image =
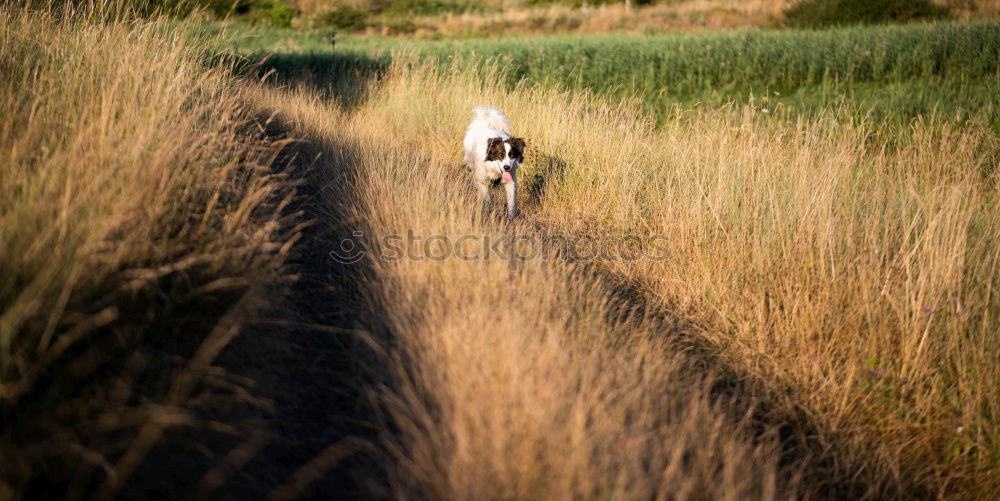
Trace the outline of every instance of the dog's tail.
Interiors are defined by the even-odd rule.
[[[511,125],[506,115],[501,110],[494,106],[486,105],[476,106],[472,111],[474,116],[473,122],[479,122],[486,127],[499,130],[509,135],[511,134]]]

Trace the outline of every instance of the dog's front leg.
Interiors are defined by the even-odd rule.
[[[512,172],[512,178],[510,182],[505,183],[507,214],[507,222],[509,223],[513,222],[516,215],[516,187],[517,183],[516,178]]]

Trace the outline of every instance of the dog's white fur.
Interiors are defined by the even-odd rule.
[[[517,169],[523,156],[523,140],[512,138],[510,121],[501,110],[493,106],[477,106],[472,110],[473,118],[466,131],[464,142],[464,164],[472,173],[473,182],[478,192],[484,216],[489,213],[491,204],[489,190],[490,186],[502,181],[506,194],[507,222],[513,221],[516,215]],[[504,152],[503,158],[487,161],[491,140],[496,138],[503,141]],[[501,180],[506,169],[510,174],[510,180]],[[510,155],[514,146],[514,156]],[[519,149],[516,144],[522,145]]]

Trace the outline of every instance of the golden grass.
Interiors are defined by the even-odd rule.
[[[997,472],[1000,402],[997,326],[1000,243],[996,137],[983,126],[929,117],[900,133],[842,111],[811,120],[764,117],[752,108],[726,107],[687,113],[656,128],[630,104],[537,88],[503,89],[497,81],[400,63],[354,109],[339,109],[306,90],[262,89],[204,65],[189,40],[159,23],[83,22],[46,13],[0,13],[0,116],[0,266],[0,415],[6,424],[0,434],[0,497],[9,497],[63,468],[71,494],[110,494],[124,484],[168,428],[199,424],[190,408],[213,401],[222,390],[194,384],[274,284],[291,237],[275,215],[279,181],[265,174],[274,146],[246,144],[247,106],[279,110],[296,135],[318,146],[330,183],[322,194],[332,218],[321,225],[363,230],[369,280],[359,286],[394,336],[384,344],[394,383],[373,392],[386,418],[379,447],[387,455],[392,493],[401,498],[780,498],[849,492],[852,497],[882,498],[900,494],[987,499],[1000,495]],[[554,247],[512,269],[505,261],[375,260],[390,234],[503,236],[509,231],[536,236],[542,230],[574,235],[631,235],[648,244],[655,235],[669,258],[563,263]],[[473,104],[500,105],[530,144],[522,179],[523,218],[512,228],[472,221],[473,199],[458,147]],[[170,373],[145,374],[163,352],[138,349],[145,341],[190,343],[194,355]],[[219,298],[219,312],[202,315],[185,306]],[[538,175],[546,180],[540,197],[524,189]],[[232,454],[245,458],[257,446],[253,436]],[[187,317],[208,321],[178,330],[169,327]],[[140,374],[158,381],[150,391],[134,384]],[[234,387],[225,374],[213,371],[218,387]],[[220,486],[217,468],[201,484]],[[246,431],[217,426],[241,438]]]
[[[260,288],[277,279],[285,237],[274,213],[276,183],[264,172],[274,148],[250,144],[245,138],[243,95],[226,68],[207,69],[196,42],[160,22],[96,20],[65,13],[0,10],[0,211],[0,412],[5,424],[0,429],[0,497],[12,495],[30,483],[76,471],[70,489],[114,491],[124,482],[167,427],[197,425],[187,409],[203,372],[259,302]],[[159,366],[157,347],[193,346],[193,358],[172,368]],[[156,370],[164,370],[152,385],[139,386],[136,380]],[[103,486],[88,486],[93,470],[103,470]]]
[[[854,495],[880,498],[894,493],[989,498],[998,495],[997,462],[1000,365],[996,360],[1000,241],[995,138],[984,126],[927,118],[898,134],[866,119],[834,111],[824,118],[775,120],[746,107],[705,110],[655,128],[626,104],[538,89],[507,91],[471,76],[397,67],[367,102],[348,115],[303,104],[291,111],[309,136],[336,137],[357,153],[345,163],[358,171],[362,204],[350,212],[371,238],[412,229],[418,234],[498,233],[502,229],[468,223],[471,202],[464,176],[456,172],[461,134],[472,105],[489,102],[504,108],[531,146],[522,181],[544,173],[548,185],[541,201],[528,201],[519,232],[543,228],[569,234],[660,235],[669,260],[613,259],[593,263],[607,277],[635,285],[649,303],[692,328],[700,345],[715,353],[716,369],[758,386],[785,419],[806,419],[816,436],[799,437],[834,455],[822,471],[809,472],[833,482],[852,477],[865,487]],[[387,395],[390,411],[400,429],[389,446],[399,459],[399,493],[417,487],[438,497],[645,497],[649,496],[770,497],[776,468],[773,444],[757,449],[738,422],[720,421],[698,378],[678,377],[676,348],[662,344],[675,335],[644,316],[608,325],[609,291],[606,281],[559,262],[532,260],[514,274],[500,264],[466,263],[453,259],[442,262],[371,262],[377,271],[376,291],[399,335],[401,391]],[[793,484],[779,473],[778,492]]]

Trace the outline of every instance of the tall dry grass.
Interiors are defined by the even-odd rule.
[[[79,496],[86,492],[112,493],[123,484],[166,430],[175,426],[198,427],[197,409],[236,387],[226,374],[213,373],[215,385],[203,385],[207,367],[261,302],[261,288],[277,279],[287,231],[276,217],[277,183],[265,170],[274,148],[249,142],[243,94],[226,67],[209,68],[201,51],[205,41],[192,39],[166,22],[114,18],[128,11],[80,13],[0,9],[0,311],[0,497],[16,496],[29,488],[52,494]],[[191,356],[173,361],[171,355]]]
[[[546,178],[541,200],[528,199],[520,232],[544,228],[568,234],[632,235],[647,243],[657,234],[669,260],[611,258],[592,263],[607,276],[634,285],[648,303],[693,328],[697,345],[713,355],[714,369],[758,388],[781,417],[808,422],[806,441],[831,456],[815,465],[803,456],[792,462],[829,482],[854,481],[853,497],[909,495],[989,498],[996,495],[1000,365],[996,360],[1000,245],[995,138],[985,127],[929,116],[900,133],[844,111],[813,119],[773,119],[747,107],[697,111],[657,128],[626,104],[532,88],[509,90],[469,74],[441,74],[398,64],[365,104],[346,115],[304,105],[294,112],[312,135],[338,137],[357,153],[346,161],[359,172],[360,205],[351,212],[371,237],[412,229],[418,234],[497,233],[499,228],[470,225],[467,181],[457,169],[461,134],[472,105],[492,102],[507,111],[531,151],[520,179]],[[402,390],[388,395],[388,407],[399,428],[390,447],[399,460],[400,493],[415,487],[439,497],[769,496],[788,479],[777,472],[773,445],[757,450],[739,426],[720,421],[701,381],[678,376],[676,351],[664,342],[675,335],[642,317],[608,324],[609,290],[604,282],[564,264],[533,259],[515,274],[499,264],[467,263],[454,259],[443,262],[371,262],[378,272],[374,285],[399,336]]]

